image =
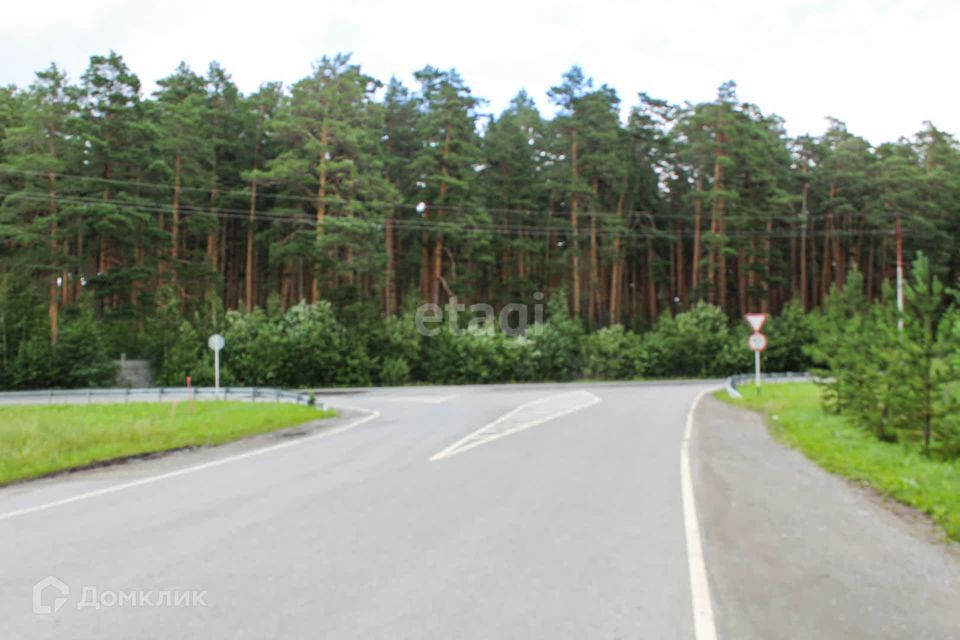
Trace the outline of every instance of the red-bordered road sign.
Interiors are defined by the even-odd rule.
[[[755,332],[748,339],[748,345],[750,349],[756,352],[760,352],[766,349],[768,342],[766,337],[763,333]]]
[[[746,320],[751,326],[755,333],[759,333],[763,325],[768,318],[768,314],[764,313],[749,313],[744,316]]]

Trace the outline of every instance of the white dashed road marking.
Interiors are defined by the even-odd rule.
[[[520,405],[502,416],[444,449],[431,457],[429,461],[437,461],[494,441],[507,436],[585,408],[600,402],[598,397],[588,391],[574,391],[549,396]]]

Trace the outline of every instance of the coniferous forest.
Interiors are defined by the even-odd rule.
[[[209,377],[208,333],[226,333],[225,377],[237,383],[291,385],[448,382],[725,374],[751,367],[741,315],[750,310],[780,315],[771,323],[771,368],[803,368],[809,363],[800,347],[812,339],[808,315],[855,275],[866,301],[880,299],[896,268],[894,226],[901,221],[907,256],[923,251],[930,272],[952,286],[960,273],[960,145],[930,123],[898,140],[873,145],[837,120],[826,120],[822,136],[790,138],[780,118],[738,98],[734,82],[723,83],[712,102],[674,104],[646,94],[623,97],[573,66],[549,92],[550,117],[522,90],[503,113],[491,115],[458,72],[428,66],[416,72],[414,85],[369,77],[349,55],[323,57],[309,76],[288,87],[269,82],[245,96],[216,62],[201,74],[181,64],[147,96],[136,73],[114,52],[92,58],[80,77],[69,77],[53,64],[28,87],[0,88],[0,322],[3,387],[103,385],[113,379],[109,361],[120,356],[151,358],[160,382],[179,385],[187,373],[199,382]],[[523,338],[448,332],[424,340],[406,320],[421,303],[533,303],[535,293],[546,293],[547,322]]]

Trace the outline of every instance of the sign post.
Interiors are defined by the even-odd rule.
[[[759,391],[761,384],[761,360],[760,351],[755,351],[755,388]]]
[[[748,339],[748,346],[755,354],[755,386],[759,390],[761,383],[761,358],[760,354],[767,346],[767,338],[760,331],[768,316],[766,313],[751,313],[745,315],[745,318],[754,330],[754,332]]]
[[[208,339],[208,347],[214,351],[215,383],[215,399],[219,399],[220,373],[219,358],[219,354],[225,345],[225,338],[220,334],[213,334]]]

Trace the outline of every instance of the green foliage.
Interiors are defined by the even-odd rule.
[[[400,357],[388,357],[381,364],[379,377],[381,385],[390,386],[401,386],[411,382],[411,373],[410,366],[404,358]]]
[[[526,334],[533,344],[532,356],[537,379],[546,380],[570,380],[580,375],[582,368],[582,359],[581,345],[585,332],[581,319],[572,317],[568,312],[566,305],[566,290],[560,290],[552,295],[547,304],[547,321],[541,325],[534,325]]]
[[[763,365],[766,370],[778,372],[803,372],[808,370],[811,364],[805,348],[814,342],[814,332],[808,317],[803,311],[802,305],[795,299],[786,304],[779,315],[771,318],[766,322],[762,330],[768,337],[768,347],[763,353]]]
[[[643,375],[647,370],[647,356],[642,336],[626,331],[621,324],[601,329],[586,337],[583,343],[583,358],[584,374],[587,378],[620,380],[636,378]]]
[[[106,351],[99,325],[89,310],[77,309],[75,313],[62,324],[53,359],[53,377],[57,385],[69,388],[99,387],[112,385],[115,380],[117,371],[116,366]]]
[[[202,338],[190,322],[182,320],[177,328],[175,336],[169,346],[156,382],[162,386],[185,386],[187,376],[191,377],[191,385],[196,386],[212,386],[214,382],[214,371],[211,351],[207,348],[206,339]],[[224,382],[229,381],[229,375],[224,372],[222,366],[221,375]]]
[[[29,389],[38,389],[58,386],[56,378],[52,352],[50,348],[48,336],[44,334],[36,334],[20,342],[18,352],[7,377],[12,388]]]
[[[718,307],[702,302],[674,317],[666,313],[660,317],[650,333],[646,334],[646,349],[648,356],[647,375],[654,377],[716,377],[741,372],[749,366],[746,357],[745,335],[742,346],[736,346],[727,317]]]
[[[954,307],[947,305],[948,297],[944,286],[931,271],[928,259],[920,253],[913,263],[911,277],[904,287],[904,311],[900,315],[892,301],[895,297],[889,286],[884,290],[885,303],[868,306],[862,292],[862,279],[856,271],[851,272],[843,289],[832,291],[823,309],[813,319],[818,341],[806,350],[817,365],[826,404],[836,412],[841,413],[853,424],[870,432],[879,439],[917,444],[928,454],[935,450],[945,456],[955,456],[960,446],[957,427],[960,411],[955,397],[960,378],[960,334],[957,327],[960,317]]]
[[[529,342],[505,335],[492,327],[472,328],[465,330],[456,330],[445,324],[437,336],[425,338],[429,343],[425,349],[424,369],[427,375],[426,381],[437,383],[443,382],[453,384],[507,382],[520,380],[518,374],[524,354],[529,347]]]
[[[814,364],[816,373],[822,378],[825,391],[823,400],[836,411],[842,411],[852,390],[861,385],[859,378],[861,372],[860,347],[856,342],[865,336],[858,325],[862,323],[868,304],[864,295],[862,275],[856,270],[851,270],[842,289],[832,288],[821,310],[810,319],[817,337],[815,344],[809,346],[806,352]]]

